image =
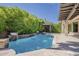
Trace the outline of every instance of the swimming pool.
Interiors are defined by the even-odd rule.
[[[39,34],[36,35],[28,38],[17,39],[19,40],[9,42],[9,48],[14,49],[18,55],[19,52],[20,53],[31,51],[45,48],[51,48],[52,44],[53,37],[49,35]]]

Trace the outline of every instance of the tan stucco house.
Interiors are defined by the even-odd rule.
[[[63,3],[61,4],[60,5],[60,14],[59,19],[61,23],[61,27],[62,33],[68,34],[77,35],[75,34],[79,35],[79,4],[77,3]]]

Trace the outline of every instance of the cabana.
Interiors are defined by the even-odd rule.
[[[45,21],[43,25],[45,33],[46,32],[51,32],[52,30],[52,23],[47,21]]]

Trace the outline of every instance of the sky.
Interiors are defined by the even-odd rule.
[[[25,10],[30,13],[40,18],[48,20],[51,22],[55,23],[58,22],[59,13],[59,9],[60,5],[56,3],[0,3],[0,6],[4,6],[8,7],[6,6],[11,7],[18,7],[24,10]]]

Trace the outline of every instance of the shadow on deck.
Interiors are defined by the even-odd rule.
[[[79,39],[79,35],[72,35],[72,37],[74,37],[78,39]]]
[[[79,48],[79,42],[75,42],[67,41],[67,43],[62,42],[64,43],[59,43],[58,42],[59,46],[58,48],[49,48],[51,49],[60,50],[64,50],[68,51],[77,52],[78,54],[74,55],[77,56],[79,56]]]

